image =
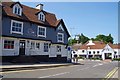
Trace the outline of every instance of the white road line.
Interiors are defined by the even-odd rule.
[[[92,67],[96,67],[102,65],[104,65],[100,63],[95,65]]]
[[[60,75],[67,74],[71,72],[63,72],[65,73],[60,73],[51,75],[39,77],[40,78],[45,78],[52,77]]]

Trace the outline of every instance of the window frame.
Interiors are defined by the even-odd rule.
[[[14,50],[15,48],[15,41],[14,40],[4,39],[3,42],[4,46],[3,44],[3,49],[6,50]],[[5,41],[13,41],[14,42],[13,47],[14,48],[5,48]]]
[[[62,47],[59,45],[57,45],[57,52],[62,52]]]
[[[13,7],[13,13],[20,16],[22,15],[22,9],[19,4],[15,4]]]
[[[37,33],[38,37],[45,37],[46,39],[46,27],[38,26],[38,28]],[[40,35],[39,32],[39,28],[41,28],[45,29],[44,35]]]
[[[36,42],[36,48],[35,46],[36,49],[40,49],[40,43],[41,42]],[[37,47],[39,46],[39,48]],[[38,44],[39,44],[39,45],[38,45]]]
[[[23,22],[18,21],[14,20],[11,20],[11,28],[11,34],[14,33],[23,35]],[[21,32],[15,31],[12,30],[14,28],[12,27],[17,27],[15,26],[13,26],[13,24],[14,22],[20,24],[21,24]]]
[[[30,49],[35,49],[36,48],[35,43],[34,41],[31,41],[30,45]]]
[[[64,40],[64,34],[62,33],[58,33],[57,36],[57,42],[62,42],[63,44]],[[62,35],[62,41],[60,40],[59,39],[58,35]]]
[[[49,52],[49,44],[50,43],[44,43],[44,48],[44,52]],[[45,49],[46,45],[47,44],[47,49],[46,47]],[[46,49],[48,50],[45,50]]]
[[[45,21],[45,16],[43,12],[40,12],[38,15],[38,20],[43,21]]]

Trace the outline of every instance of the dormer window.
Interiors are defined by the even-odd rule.
[[[15,4],[13,7],[13,13],[21,16],[22,14],[22,9],[20,5],[19,4]]]
[[[38,15],[38,20],[45,21],[45,14],[44,16],[43,12],[40,12]]]

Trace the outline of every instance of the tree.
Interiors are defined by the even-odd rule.
[[[68,45],[70,46],[74,44],[75,43],[77,43],[77,40],[74,38],[75,39],[71,38],[68,40]]]
[[[110,33],[107,37],[106,42],[109,43],[113,43],[113,38]]]
[[[98,34],[94,40],[97,41],[102,41],[106,43],[113,43],[113,38],[110,33],[108,36],[107,36],[100,34],[99,35]]]
[[[89,38],[83,35],[83,33],[81,33],[81,35],[79,37],[79,43],[83,44],[87,42],[89,40],[91,40]]]

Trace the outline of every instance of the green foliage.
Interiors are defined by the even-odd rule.
[[[89,38],[85,36],[81,33],[81,35],[79,35],[79,43],[83,44],[87,42],[89,40],[91,40]]]
[[[108,36],[101,34],[100,34],[95,37],[97,38],[91,38],[92,41],[102,41],[107,44],[108,43],[113,43],[113,38],[110,33]],[[85,43],[89,40],[90,40],[90,39],[81,33],[81,35],[78,35],[79,37],[78,43],[84,44]],[[72,38],[70,40],[69,38],[68,44],[70,45],[74,45],[72,44],[77,43],[77,41],[74,37],[74,39]]]
[[[120,61],[120,58],[114,58],[113,61]]]
[[[113,43],[113,38],[110,33],[108,36],[107,36],[100,34],[99,35],[98,34],[94,40],[98,41],[102,41],[106,43]]]
[[[71,39],[68,40],[68,45],[70,46],[74,44],[75,43],[77,43],[77,40],[71,38]]]

